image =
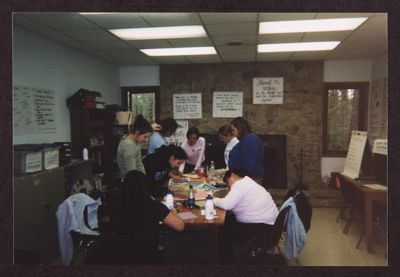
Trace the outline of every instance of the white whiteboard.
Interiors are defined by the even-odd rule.
[[[243,115],[243,92],[214,92],[213,97],[213,118],[234,118]]]
[[[190,93],[188,94],[173,94],[173,103],[174,119],[202,119],[202,102],[201,93]]]
[[[55,96],[53,91],[45,89],[27,87],[23,86],[14,86],[13,93],[13,129],[14,135],[25,135],[35,133],[55,133],[57,132],[55,117]]]
[[[253,104],[283,104],[283,87],[284,77],[270,77],[268,78],[253,78]]]
[[[347,154],[346,158],[345,163],[343,174],[349,177],[354,179],[359,177],[360,169],[363,157],[363,155],[367,139],[367,132],[359,131],[352,131],[352,134]]]

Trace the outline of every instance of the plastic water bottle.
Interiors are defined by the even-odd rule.
[[[207,197],[206,199],[205,208],[205,216],[206,220],[213,220],[214,218],[214,208],[213,197],[209,193]]]
[[[207,177],[211,179],[214,177],[215,166],[213,161],[210,162],[209,170],[207,174]]]
[[[88,152],[87,148],[84,148],[82,154],[83,152],[83,160],[88,160]]]
[[[189,187],[188,203],[188,207],[191,209],[193,209],[195,205],[195,199],[194,194],[193,187],[191,184]]]
[[[169,210],[173,209],[174,205],[174,201],[172,193],[170,190],[168,190],[165,201],[166,201],[166,206],[167,206]]]
[[[214,161],[211,161],[210,164],[210,171],[214,171],[215,169]]]

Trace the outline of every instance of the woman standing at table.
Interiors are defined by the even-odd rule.
[[[229,155],[234,146],[240,141],[233,135],[233,131],[230,125],[225,125],[221,127],[220,127],[218,131],[219,140],[224,143],[226,144],[226,146],[224,152],[224,159],[225,161],[227,169],[228,167]]]
[[[122,178],[128,172],[132,170],[137,170],[143,173],[146,173],[142,161],[142,157],[141,152],[143,144],[148,141],[149,138],[153,131],[152,125],[139,113],[136,117],[131,129],[128,135],[123,136],[120,141],[117,150],[117,162]]]
[[[179,171],[185,173],[189,173],[196,170],[200,168],[205,159],[205,146],[206,146],[204,137],[200,137],[199,131],[196,127],[192,127],[188,129],[186,136],[187,140],[181,146],[186,153],[188,158],[185,163],[180,166]]]
[[[186,162],[187,156],[184,150],[180,147],[173,145],[169,145],[167,146],[161,146],[160,148],[156,149],[155,153],[149,155],[144,158],[143,162],[148,180],[149,186],[149,190],[151,195],[156,198],[162,198],[166,194],[167,190],[167,182],[170,177],[178,181],[183,181],[184,178],[171,172],[172,169],[178,169],[180,165]]]
[[[259,137],[251,132],[251,128],[247,120],[242,117],[238,117],[233,119],[231,123],[231,127],[233,132],[233,135],[239,139],[239,142],[234,146],[229,155],[228,167],[231,168],[241,169],[245,169],[251,178],[259,184],[262,185],[263,178],[264,174],[264,147],[263,143],[259,138]]]
[[[150,138],[149,143],[147,150],[147,155],[154,153],[156,149],[162,146],[163,145],[167,145],[166,137],[169,137],[173,135],[176,131],[178,127],[178,123],[172,118],[168,117],[163,119],[160,122],[160,130],[156,132],[153,133]]]

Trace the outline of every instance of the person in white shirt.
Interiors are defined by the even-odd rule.
[[[199,131],[196,127],[190,127],[188,130],[186,135],[187,139],[181,146],[181,147],[186,153],[188,157],[184,164],[181,165],[179,169],[180,172],[187,173],[198,170],[201,166],[205,159],[205,146],[206,148],[205,138],[201,137]]]
[[[224,158],[226,165],[227,170],[228,168],[228,166],[229,154],[232,149],[239,141],[233,134],[233,131],[230,125],[223,125],[225,126],[221,126],[218,131],[219,140],[224,143],[226,144],[226,146],[224,152]]]
[[[214,205],[227,211],[224,224],[219,230],[219,248],[221,261],[226,264],[231,264],[235,262],[234,251],[234,245],[245,245],[249,239],[257,235],[262,236],[268,234],[267,230],[272,229],[279,212],[277,207],[273,199],[266,189],[247,176],[245,170],[231,168],[225,173],[224,180],[228,185],[229,191],[227,195],[223,198],[214,197]]]

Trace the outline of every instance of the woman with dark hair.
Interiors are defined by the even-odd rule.
[[[175,174],[170,170],[179,168],[180,165],[184,163],[187,158],[185,151],[180,147],[173,145],[169,145],[167,146],[162,146],[153,153],[147,156],[143,159],[143,163],[146,171],[146,175],[148,179],[150,194],[156,198],[160,198],[164,196],[167,191],[167,181],[170,177],[181,182],[185,179],[181,176]]]
[[[264,234],[266,229],[271,229],[274,224],[279,212],[275,203],[269,192],[263,187],[259,185],[253,180],[247,176],[246,170],[231,168],[225,173],[224,180],[229,188],[228,194],[223,198],[214,197],[214,204],[218,207],[230,211],[225,218],[225,222],[219,232],[220,252],[221,257],[224,262],[232,262],[233,256],[233,245],[242,245],[246,243],[251,236],[258,234]]]
[[[200,137],[199,130],[195,127],[190,127],[188,130],[186,135],[187,139],[181,146],[187,154],[188,158],[186,162],[180,166],[179,171],[185,173],[189,173],[200,168],[205,159],[205,154],[204,156],[206,146],[204,137]]]
[[[162,146],[163,145],[167,145],[166,137],[169,137],[173,135],[178,127],[178,123],[172,118],[168,117],[163,119],[160,122],[160,130],[156,132],[154,132],[150,138],[149,143],[147,150],[147,155],[154,153],[156,149]]]
[[[160,262],[160,256],[158,252],[159,222],[161,222],[172,229],[178,231],[183,231],[184,227],[184,223],[177,214],[174,209],[170,210],[163,204],[150,198],[146,176],[140,171],[134,170],[127,173],[121,186],[121,210],[120,214],[121,218],[121,236],[127,238],[129,243],[123,247],[124,251],[122,257],[126,260],[126,264],[156,264]]]
[[[264,174],[264,147],[263,143],[259,137],[251,132],[251,128],[247,120],[242,117],[237,117],[231,121],[231,127],[234,135],[239,139],[239,143],[234,146],[229,155],[228,168],[244,169],[248,172],[249,176],[259,184],[262,185],[263,178]]]
[[[219,128],[218,132],[219,140],[224,143],[226,144],[226,146],[224,152],[224,158],[226,165],[227,169],[228,167],[229,155],[234,146],[240,141],[233,135],[233,131],[230,125],[224,125]]]
[[[152,125],[140,114],[138,114],[135,119],[130,129],[129,134],[122,137],[119,143],[117,150],[117,163],[120,170],[122,176],[125,176],[126,173],[132,170],[137,170],[145,174],[145,170],[142,161],[142,154],[141,156],[142,145],[147,142],[150,136],[153,131]]]

